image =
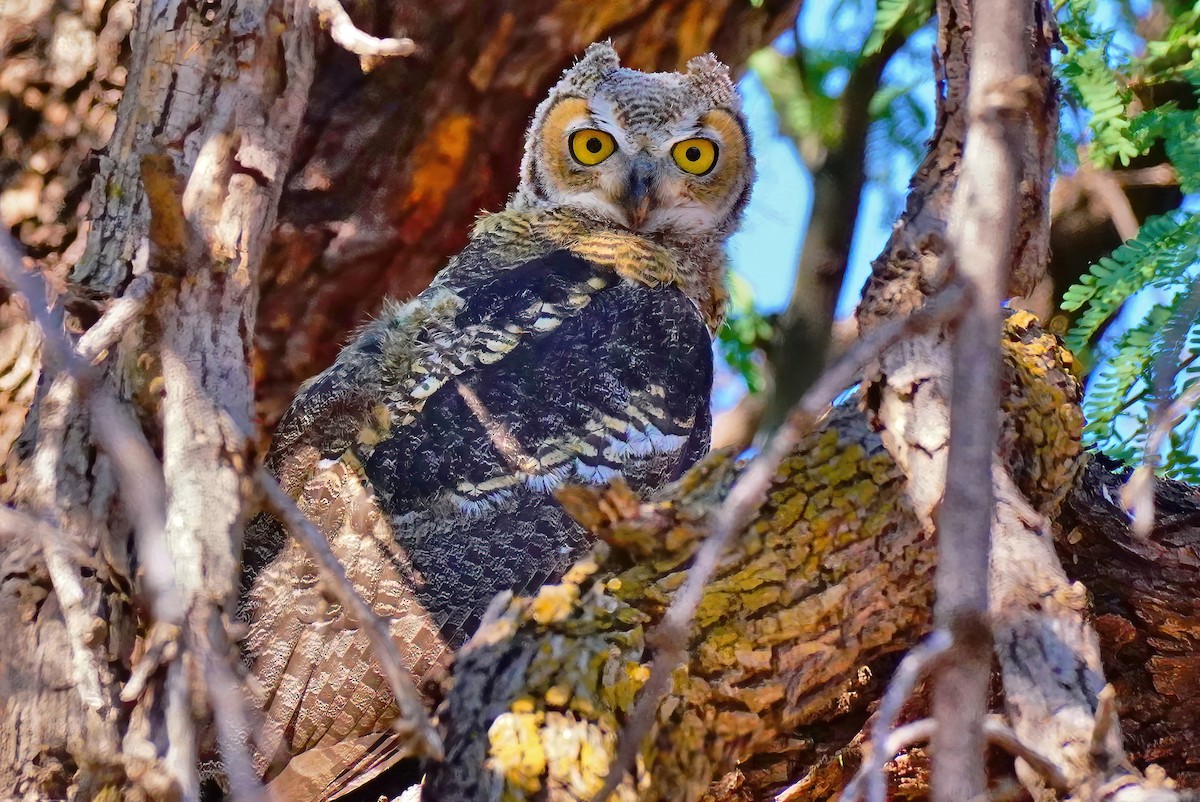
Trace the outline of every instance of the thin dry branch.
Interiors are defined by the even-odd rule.
[[[1022,175],[1020,126],[1029,120],[1027,31],[1032,23],[1032,3],[1027,0],[990,0],[972,4],[974,40],[970,61],[969,124],[959,184],[954,197],[949,241],[956,273],[969,290],[969,304],[953,335],[949,434],[944,499],[937,512],[938,551],[935,622],[954,636],[952,651],[940,667],[932,693],[932,711],[938,725],[933,738],[931,798],[936,802],[957,802],[978,797],[986,791],[983,721],[987,710],[992,661],[988,589],[990,542],[994,502],[992,468],[999,431],[1000,338],[1003,326],[1001,308],[1014,264]]]
[[[116,472],[122,501],[133,524],[139,561],[144,571],[143,584],[148,593],[156,621],[173,626],[179,625],[183,621],[185,604],[175,581],[175,565],[167,548],[165,535],[167,492],[161,464],[129,410],[109,390],[94,394],[91,403],[92,430],[99,444],[112,461]]]
[[[213,708],[223,766],[230,785],[233,802],[270,802],[271,798],[259,779],[258,773],[254,769],[246,739],[252,731],[244,689],[230,664],[236,653],[230,648],[224,623],[216,610],[211,609],[206,642],[198,645],[204,663],[209,702]]]
[[[7,538],[13,538],[25,540],[40,547],[46,539],[58,539],[74,561],[81,566],[94,567],[92,557],[84,548],[48,523],[24,512],[8,507],[0,506],[0,534]]]
[[[872,730],[871,754],[868,760],[863,763],[859,773],[867,779],[866,795],[868,802],[884,802],[886,795],[885,765],[899,749],[891,746],[892,731],[895,727],[903,707],[909,700],[918,682],[935,664],[938,659],[953,645],[953,638],[950,633],[943,630],[935,630],[926,640],[909,651],[899,664],[889,684],[876,715]],[[841,795],[840,802],[853,802],[857,797],[857,782],[852,782]]]
[[[670,678],[687,657],[687,640],[703,591],[733,535],[744,528],[760,505],[780,464],[833,401],[859,378],[862,371],[885,350],[909,334],[939,326],[959,313],[964,297],[960,288],[953,284],[913,315],[880,325],[863,336],[818,378],[789,414],[762,454],[747,467],[717,512],[709,534],[696,555],[686,581],[655,629],[646,638],[654,653],[650,676],[641,691],[618,741],[618,751],[602,787],[592,802],[605,802],[632,765],[654,722],[656,713],[670,687]]]
[[[863,764],[841,794],[840,802],[856,802],[864,795],[860,789],[864,779],[868,784],[866,799],[870,802],[884,799],[883,795],[873,796],[870,779],[876,775],[882,776],[884,768],[900,751],[930,740],[936,734],[937,722],[930,718],[922,718],[885,733],[886,737],[873,744],[871,759]],[[1056,764],[1020,740],[1014,731],[998,716],[992,715],[983,722],[982,729],[987,743],[1003,749],[1015,758],[1023,760],[1046,780],[1048,786],[1065,795],[1070,790],[1066,778]],[[786,791],[776,797],[775,802],[800,802]]]
[[[403,57],[411,55],[416,51],[416,44],[408,37],[394,38],[379,38],[366,33],[355,25],[339,0],[311,0],[312,7],[317,12],[322,23],[328,25],[331,38],[339,45],[348,51],[361,57]]]
[[[131,284],[132,293],[118,301],[93,329],[96,333],[75,348],[64,331],[61,311],[47,303],[47,288],[39,274],[23,270],[19,246],[7,232],[0,231],[0,280],[25,298],[30,319],[39,328],[47,369],[60,373],[48,395],[58,396],[52,417],[59,418],[76,398],[88,404],[93,420],[92,435],[117,467],[123,499],[132,520],[140,545],[147,549],[142,562],[155,619],[173,627],[182,619],[183,607],[175,588],[173,568],[162,536],[165,519],[166,496],[161,467],[142,434],[101,379],[102,372],[91,364],[139,314],[149,291],[149,279]],[[41,543],[46,565],[67,626],[77,689],[84,706],[95,710],[103,707],[98,658],[91,647],[96,623],[83,607],[84,592],[79,577],[79,566],[70,556],[71,549],[56,529],[53,537],[43,537]],[[43,449],[47,463],[56,463],[61,432],[43,430],[57,442],[54,449]],[[46,464],[40,474],[46,478],[56,475],[57,465]],[[65,427],[65,418],[47,423],[53,430]]]
[[[84,707],[99,711],[104,708],[103,692],[100,683],[101,671],[97,654],[89,645],[95,638],[95,627],[104,623],[92,618],[84,605],[85,594],[78,565],[69,555],[56,529],[41,541],[44,560],[68,631],[73,673],[77,692]]]
[[[254,474],[254,479],[261,491],[268,509],[306,550],[318,568],[323,579],[353,619],[357,620],[367,634],[395,698],[399,713],[393,725],[397,732],[407,734],[413,739],[414,753],[439,761],[444,754],[440,737],[427,716],[411,677],[384,623],[358,593],[346,575],[324,536],[308,519],[265,468],[259,467]]]
[[[1106,685],[1098,695],[1098,701],[1089,752],[1093,763],[1097,765],[1102,765],[1112,757],[1107,748],[1110,735],[1120,724],[1116,707],[1116,691],[1111,683]]]
[[[1180,354],[1187,340],[1187,336],[1200,314],[1200,285],[1190,287],[1159,343],[1160,351],[1153,365],[1152,376],[1153,394],[1156,399],[1147,425],[1148,431],[1143,452],[1142,463],[1133,473],[1122,491],[1122,501],[1126,510],[1133,514],[1132,532],[1139,537],[1148,538],[1153,528],[1155,515],[1155,473],[1161,462],[1162,448],[1170,433],[1200,402],[1200,382],[1194,383],[1177,398],[1173,398],[1175,381],[1182,368]]]
[[[1048,786],[1065,795],[1070,789],[1069,782],[1057,764],[1021,740],[1013,730],[997,716],[989,716],[985,721],[983,727],[986,739],[989,744],[1002,748],[1014,757],[1024,761],[1045,780]]]
[[[1111,170],[1099,170],[1086,163],[1080,169],[1081,176],[1086,187],[1101,201],[1121,239],[1126,241],[1136,237],[1140,224],[1122,183]]]
[[[39,274],[22,269],[19,247],[8,233],[0,230],[0,280],[26,299],[28,314],[40,331],[47,369],[60,371],[73,385],[62,389],[64,405],[77,398],[88,403],[93,422],[92,435],[117,468],[122,500],[134,526],[139,555],[156,620],[176,626],[183,618],[183,603],[174,584],[174,568],[165,546],[166,492],[161,465],[139,427],[109,388],[100,381],[103,372],[92,364],[141,313],[153,282],[149,276],[131,282],[128,293],[117,300],[77,345],[73,347],[63,328],[61,312],[46,302],[46,286]]]
[[[141,315],[154,284],[153,276],[147,272],[136,277],[126,288],[121,296],[113,300],[99,320],[81,335],[75,349],[80,359],[86,363],[91,364],[104,357],[106,353]]]
[[[936,722],[930,718],[923,718],[906,724],[900,727],[889,731],[881,741],[873,741],[871,759],[863,764],[839,797],[840,802],[857,802],[862,796],[861,786],[864,780],[867,782],[866,799],[870,802],[884,797],[875,795],[873,778],[877,775],[882,777],[884,768],[900,751],[927,741],[935,734]]]

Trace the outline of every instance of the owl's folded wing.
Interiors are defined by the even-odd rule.
[[[654,488],[677,476],[707,450],[712,366],[709,335],[701,315],[677,287],[640,287],[578,256],[559,250],[508,268],[475,265],[459,283],[452,272],[411,303],[387,311],[325,372],[303,388],[278,429],[269,464],[332,543],[352,582],[385,619],[416,676],[426,676],[443,663],[447,650],[466,639],[490,597],[500,590],[530,591],[556,576],[584,543],[549,493],[563,482],[601,482],[620,473],[637,488]],[[315,569],[272,520],[259,518],[247,533],[246,600],[251,629],[247,650],[263,693],[269,732],[259,766],[385,730],[394,710],[363,633],[323,596]]]

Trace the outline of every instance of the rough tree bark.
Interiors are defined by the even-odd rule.
[[[134,53],[112,137],[99,160],[93,185],[88,246],[73,272],[77,292],[102,300],[153,284],[143,319],[94,357],[106,359],[102,391],[67,363],[47,364],[40,404],[29,430],[35,453],[17,485],[16,500],[59,532],[43,545],[50,582],[34,549],[7,565],[0,598],[6,620],[23,622],[0,635],[4,660],[2,787],[14,798],[198,798],[195,721],[206,717],[200,666],[230,650],[215,622],[234,604],[253,398],[249,367],[258,271],[312,79],[314,23],[303,7],[267,0],[226,7],[141,3],[133,32]],[[113,425],[85,396],[114,391],[132,400],[162,458],[160,468],[151,454],[136,488],[122,471],[124,445],[110,438]],[[60,540],[86,551],[90,565],[52,561]],[[154,508],[144,517],[133,512],[148,497]],[[27,293],[27,305],[45,301]]]

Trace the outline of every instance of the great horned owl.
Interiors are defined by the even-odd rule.
[[[709,54],[689,61],[687,73],[648,74],[621,67],[612,46],[596,43],[563,77],[536,111],[528,132],[519,188],[503,211],[480,218],[466,249],[411,303],[388,305],[327,370],[303,386],[278,428],[267,465],[329,539],[356,587],[386,620],[417,681],[438,681],[452,651],[471,635],[490,600],[500,591],[529,592],[557,578],[588,544],[584,531],[564,514],[551,492],[565,482],[603,482],[618,474],[642,493],[676,478],[707,451],[710,436],[711,338],[725,307],[723,243],[735,229],[750,193],[753,169],[747,131],[728,70]],[[264,691],[267,730],[257,761],[283,799],[333,799],[378,773],[397,757],[388,726],[397,711],[363,633],[323,596],[315,568],[275,521],[261,515],[247,531],[242,599],[249,630],[245,647],[253,675]]]

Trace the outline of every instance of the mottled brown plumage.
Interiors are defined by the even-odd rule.
[[[709,56],[693,61],[690,73],[649,75],[620,68],[611,47],[595,44],[542,103],[531,126],[521,186],[505,211],[481,218],[468,245],[426,291],[408,304],[392,304],[344,350],[335,364],[303,387],[277,430],[267,465],[330,541],[352,582],[388,624],[415,678],[435,689],[453,651],[470,635],[498,591],[528,592],[558,577],[588,544],[588,536],[558,506],[552,491],[566,482],[600,483],[618,474],[643,494],[677,477],[709,448],[712,334],[724,311],[722,242],[734,229],[748,194],[753,164],[728,71]],[[251,629],[244,646],[267,719],[257,764],[281,799],[333,799],[404,758],[387,730],[396,708],[364,634],[323,591],[316,569],[273,519],[261,515],[247,530],[242,609]]]

